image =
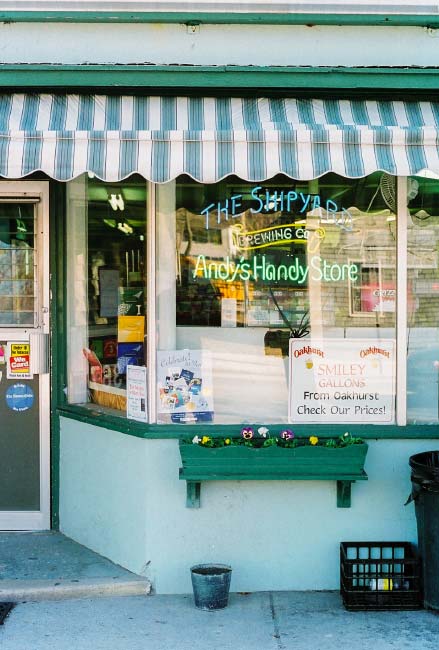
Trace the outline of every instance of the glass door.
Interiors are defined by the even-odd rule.
[[[0,530],[38,530],[50,528],[50,387],[49,364],[49,317],[48,182],[0,182]]]

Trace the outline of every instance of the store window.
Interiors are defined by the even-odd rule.
[[[147,183],[138,176],[113,184],[84,175],[68,184],[66,226],[68,402],[137,420],[171,424],[307,423],[395,423],[395,357],[397,224],[394,180],[378,172],[363,179],[347,179],[331,174],[305,183],[280,176],[257,184],[231,177],[214,184],[200,184],[186,177],[155,187],[155,216],[147,221]],[[418,363],[426,348],[424,324],[434,329],[434,301],[422,299],[423,283],[433,292],[435,243],[428,234],[431,268],[415,254],[424,226],[416,224],[424,209],[412,202],[413,222],[409,237],[409,308],[412,320],[409,353],[416,352],[416,373],[426,369]],[[155,232],[155,296],[147,296],[147,236]],[[147,313],[154,314],[155,335],[148,357],[146,347]],[[438,374],[439,355],[429,350],[429,364]],[[409,396],[409,416],[417,422],[412,403]],[[130,384],[134,369],[140,370],[135,382]],[[146,391],[148,371],[150,389],[148,405]],[[156,362],[147,368],[147,358]]]
[[[396,227],[396,204],[393,180],[379,173],[355,181],[330,174],[316,180],[300,183],[281,176],[255,184],[232,177],[206,186],[185,178],[157,187],[157,419],[159,423],[344,422],[395,423]]]
[[[409,179],[408,188],[410,201],[409,206],[407,238],[407,423],[418,424],[433,424],[439,422],[439,239],[439,179],[430,177],[418,176],[414,179]]]
[[[94,177],[84,175],[68,184],[67,201],[67,264],[68,380],[67,395],[69,403],[87,405],[125,416],[127,407],[127,370],[129,366],[144,368],[146,359],[146,319],[147,315],[146,266],[147,215],[146,208],[146,184],[143,178],[133,176],[119,183],[105,183]],[[145,399],[142,405],[146,422],[146,406]]]

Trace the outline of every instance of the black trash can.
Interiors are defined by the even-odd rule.
[[[439,451],[429,451],[416,454],[410,457],[409,462],[411,469],[412,493],[411,498],[415,503],[415,507],[418,535],[418,547],[421,560],[424,590],[424,607],[439,610]]]
[[[205,610],[213,610],[225,608],[228,604],[228,600],[232,569],[229,565],[215,564],[201,564],[191,567],[191,575],[195,604],[197,608]]]

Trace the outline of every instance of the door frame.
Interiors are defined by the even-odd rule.
[[[38,313],[38,321],[34,327],[8,327],[0,328],[0,337],[5,338],[12,334],[14,340],[29,340],[30,335],[37,332],[48,336],[50,331],[50,280],[49,257],[49,181],[29,181],[0,181],[0,202],[5,199],[16,200],[37,199],[35,205],[36,215],[35,232],[37,255],[37,272],[36,276],[38,293],[37,305]],[[51,429],[50,386],[50,372],[39,373],[39,420],[40,464],[40,509],[35,511],[0,511],[0,530],[43,530],[50,529],[51,515],[50,433]],[[42,360],[38,359],[41,365]]]

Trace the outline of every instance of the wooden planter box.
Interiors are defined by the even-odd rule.
[[[350,507],[351,483],[357,480],[367,480],[367,475],[364,471],[364,464],[368,448],[366,443],[336,448],[306,445],[293,448],[271,447],[256,448],[241,446],[233,446],[211,448],[189,443],[180,442],[180,451],[182,462],[179,478],[187,481],[187,506],[192,507],[199,507],[200,486],[201,481],[214,480],[337,480],[337,507]]]

